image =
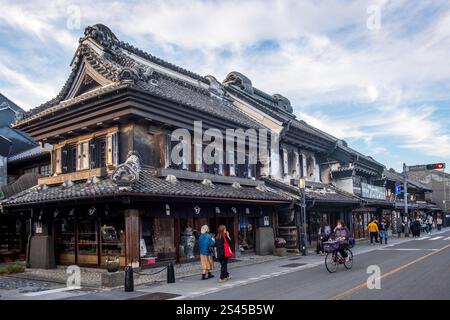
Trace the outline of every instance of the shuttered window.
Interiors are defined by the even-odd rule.
[[[78,170],[89,169],[89,141],[84,141],[86,142],[81,142],[77,144],[77,162],[76,169]]]
[[[102,137],[97,137],[93,139],[89,142],[90,152],[89,156],[90,162],[90,167],[91,169],[96,168],[102,168],[106,166],[106,137],[104,136]]]
[[[65,145],[61,150],[61,172],[64,173],[68,173],[75,172],[77,168],[77,145],[73,144],[68,144],[70,145]]]
[[[118,148],[119,150],[118,141],[118,133],[114,133],[112,134],[108,134],[106,137],[105,146],[106,144],[106,165],[109,166],[117,166],[118,164]]]

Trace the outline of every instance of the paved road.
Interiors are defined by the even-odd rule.
[[[278,299],[418,299],[450,299],[450,235],[450,229],[438,234],[434,232],[432,236],[414,240],[393,238],[388,246],[371,246],[366,243],[360,243],[352,250],[355,254],[354,268],[347,270],[341,265],[336,273],[330,274],[325,270],[324,257],[313,255],[305,257],[293,256],[249,266],[231,268],[233,279],[224,283],[217,283],[218,270],[215,272],[216,278],[202,282],[199,276],[185,277],[172,284],[145,285],[137,286],[135,292],[125,292],[121,289],[107,290],[90,290],[86,288],[79,290],[69,290],[53,284],[45,287],[46,283],[29,281],[21,282],[14,278],[0,277],[0,299],[31,299],[48,300],[59,299],[82,300],[117,300],[141,298],[146,299],[186,299],[199,300],[210,299],[214,300],[229,299],[245,300]],[[367,290],[366,282],[368,277],[367,266],[379,265],[381,273],[381,290]]]
[[[298,271],[232,288],[224,288],[220,291],[198,296],[193,299],[250,299],[254,300],[263,299],[372,299],[380,300],[385,299],[450,299],[450,230],[444,233],[383,248],[355,256],[354,267],[348,271],[341,266],[335,274],[328,274],[323,264],[304,270]],[[381,289],[368,290],[366,283],[368,276],[367,267],[372,265],[379,265],[381,273]],[[230,282],[242,280],[236,277]]]

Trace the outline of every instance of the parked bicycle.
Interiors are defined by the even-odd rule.
[[[324,251],[327,253],[325,259],[325,265],[328,272],[332,273],[336,272],[339,264],[343,264],[347,270],[351,269],[353,265],[353,254],[350,249],[351,245],[346,241],[328,241],[324,243]],[[341,253],[341,251],[344,252],[347,257],[344,257]]]

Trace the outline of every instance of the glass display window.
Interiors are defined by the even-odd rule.
[[[56,241],[57,263],[62,264],[75,264],[75,244],[76,240],[75,231],[75,219],[72,215],[72,217],[64,217],[60,219],[56,220],[55,225]]]
[[[77,225],[78,230],[77,237],[77,250],[78,264],[89,265],[98,265],[98,239],[97,220],[94,218],[83,218],[77,221]]]
[[[140,245],[141,249],[141,264],[143,266],[176,259],[176,255],[174,233],[174,219],[168,218],[158,218],[146,216],[142,218],[141,228],[141,241]]]
[[[239,217],[238,231],[239,235],[239,250],[242,252],[251,252],[255,250],[255,235],[256,219],[248,217],[247,215],[241,214]]]
[[[126,239],[125,234],[125,221],[123,216],[119,214],[110,214],[105,216],[100,219],[100,233],[101,255],[101,265],[106,265],[110,261],[119,261],[120,266],[125,266],[125,253],[126,247],[125,243]]]

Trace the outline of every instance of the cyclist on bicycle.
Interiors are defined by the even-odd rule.
[[[338,219],[337,225],[333,232],[332,239],[336,241],[342,242],[339,246],[338,250],[341,255],[344,259],[348,256],[345,249],[347,248],[348,244],[348,240],[350,236],[350,232],[348,228],[339,220]]]

